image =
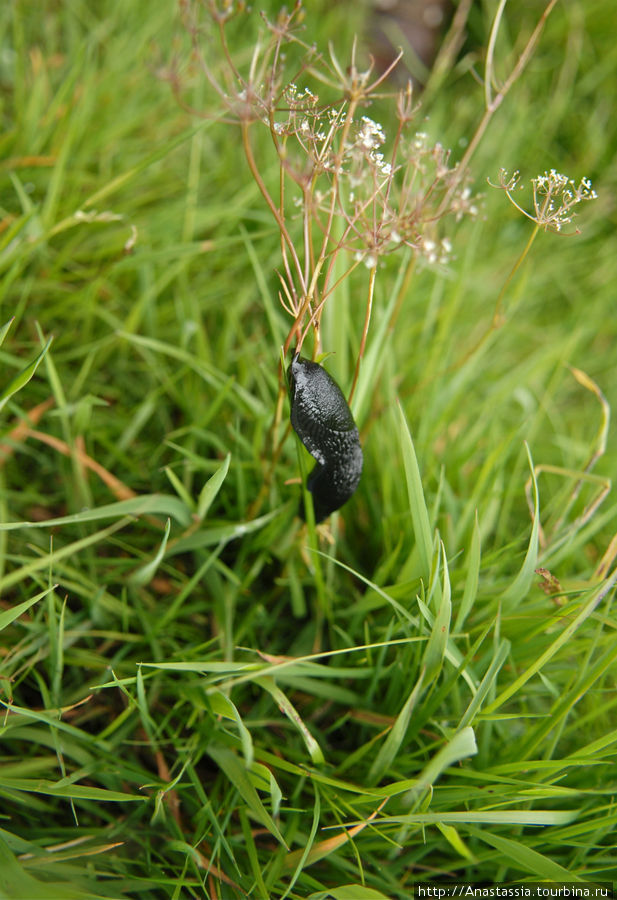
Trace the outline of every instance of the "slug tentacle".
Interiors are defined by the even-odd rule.
[[[358,431],[345,398],[339,386],[323,367],[296,354],[289,367],[288,374],[291,397],[291,424],[304,445],[317,462],[307,481],[307,486],[312,495],[316,522],[320,522],[344,504],[355,491],[362,473],[363,457]]]

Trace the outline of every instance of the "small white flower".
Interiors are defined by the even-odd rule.
[[[318,96],[313,93],[308,87],[305,87],[303,91],[298,95],[298,99],[302,99],[306,98],[312,104],[316,104],[318,101]]]
[[[431,264],[435,264],[438,260],[437,246],[435,241],[428,238],[424,238],[422,242],[422,250],[427,260]]]

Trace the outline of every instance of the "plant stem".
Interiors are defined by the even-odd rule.
[[[303,292],[307,291],[301,264],[285,223],[283,215],[272,199],[264,183],[255,161],[249,137],[249,124],[246,120],[241,123],[241,129],[244,152],[252,175],[270,210],[275,219],[291,255]]]
[[[540,229],[540,225],[536,224],[523,250],[517,259],[502,287],[496,299],[492,322],[491,329],[499,328],[503,323],[501,319],[501,311],[505,294],[507,289],[515,275],[527,256],[536,237]]]
[[[368,330],[371,316],[374,293],[374,288],[377,268],[375,264],[370,270],[368,292],[366,310],[361,342],[356,362],[354,376],[348,400],[351,404],[359,376],[360,365],[364,354]]]
[[[484,344],[493,332],[501,328],[505,321],[502,313],[503,301],[506,291],[513,279],[515,275],[530,252],[531,247],[541,227],[536,224],[526,244],[509,273],[496,299],[492,319],[489,326],[480,338],[457,362],[443,370],[440,374],[444,374],[448,372],[455,371],[465,364]]]

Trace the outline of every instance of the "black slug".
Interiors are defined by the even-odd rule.
[[[316,522],[320,522],[344,504],[354,492],[361,477],[363,458],[358,431],[345,398],[339,386],[321,365],[303,358],[296,353],[288,369],[288,376],[291,398],[291,424],[304,445],[317,462],[307,481],[307,486],[312,495]]]

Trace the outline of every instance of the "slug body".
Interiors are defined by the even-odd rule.
[[[344,504],[355,491],[362,473],[363,457],[358,431],[345,398],[339,386],[323,367],[296,354],[289,367],[288,371],[291,399],[291,424],[304,445],[317,462],[307,481],[307,486],[312,495],[316,522],[320,522]]]

